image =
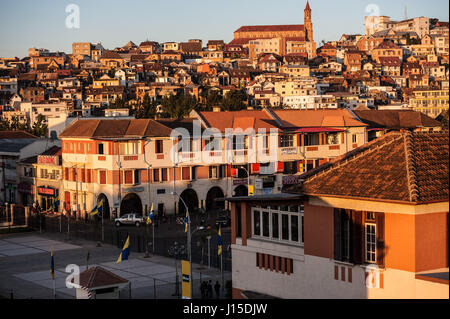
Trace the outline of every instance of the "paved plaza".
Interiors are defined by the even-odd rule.
[[[181,281],[181,267],[179,259],[175,268],[175,259],[158,256],[152,256],[146,259],[142,254],[131,252],[129,260],[116,264],[116,260],[120,253],[120,248],[108,245],[103,245],[99,248],[95,243],[77,239],[73,242],[64,239],[64,236],[48,235],[33,235],[17,235],[0,237],[0,296],[9,297],[11,293],[16,298],[37,298],[48,299],[53,298],[53,283],[50,273],[50,251],[53,250],[55,262],[55,287],[57,299],[68,299],[75,298],[76,294],[75,289],[66,287],[66,279],[71,273],[66,271],[67,264],[79,265],[81,273],[87,267],[100,266],[130,281],[130,285],[126,285],[120,292],[120,298],[166,299],[179,298],[176,294],[176,273]],[[200,280],[209,280],[222,282],[221,273],[219,269],[203,267],[193,264],[194,297],[200,297]],[[231,279],[231,274],[227,271],[224,276],[224,280]],[[91,257],[88,266],[86,258],[88,250]]]

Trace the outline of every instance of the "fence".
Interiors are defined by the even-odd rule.
[[[102,236],[101,221],[83,221],[70,218],[70,225],[67,217],[38,215],[34,215],[29,218],[29,226],[34,229],[52,233],[58,232],[65,233],[70,237],[99,242],[114,245],[119,248],[122,248],[128,236],[130,236],[130,241],[129,248],[131,252],[145,253],[147,244],[149,253],[153,252],[151,231],[146,234],[146,227],[123,229],[114,227],[108,224],[103,229],[103,235],[104,239],[102,242]],[[178,258],[187,258],[187,239],[185,233],[177,236],[170,235],[164,236],[159,235],[155,239],[155,254],[157,255],[174,258],[169,253],[169,249],[175,242],[186,247],[184,255],[179,256]],[[202,240],[201,234],[197,233],[192,236],[192,262],[208,267],[208,248]],[[223,250],[223,271],[231,271],[231,260],[230,239],[222,234]],[[214,268],[221,268],[221,257],[217,255],[217,235],[213,235],[210,240],[210,266]]]

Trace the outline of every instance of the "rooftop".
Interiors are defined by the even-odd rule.
[[[448,132],[392,132],[385,135],[300,176],[305,180],[303,184],[292,185],[284,190],[289,193],[349,198],[366,200],[389,201],[413,204],[448,201],[449,197],[449,138]]]

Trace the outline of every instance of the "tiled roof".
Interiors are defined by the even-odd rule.
[[[94,288],[107,286],[125,284],[129,281],[101,267],[97,266],[88,269],[80,274],[79,283],[80,286],[86,288]]]
[[[305,180],[303,184],[295,185],[287,188],[285,192],[302,194],[385,201],[395,201],[419,204],[428,202],[449,201],[449,138],[448,131],[442,132],[391,132],[338,158],[302,175]]]
[[[381,43],[373,50],[384,49],[400,49],[400,47],[399,47],[392,42],[390,41],[385,41]]]
[[[401,61],[399,58],[395,57],[380,57],[379,60],[381,65],[386,66],[396,67],[400,67],[401,65]]]
[[[104,51],[100,59],[122,59],[122,58],[119,53],[112,51]]]
[[[88,138],[132,138],[170,136],[172,129],[152,119],[109,119],[95,120],[79,120],[75,122],[63,131],[60,135],[61,138],[75,137]]]
[[[62,148],[58,146],[54,146],[49,149],[39,155],[54,156],[58,156],[62,155]]]
[[[216,128],[222,132],[225,132],[226,129],[233,129],[240,128],[244,130],[248,128],[254,128],[255,130],[262,128],[269,130],[272,128],[277,129],[276,123],[266,112],[258,110],[241,110],[243,111],[220,112],[199,112],[200,117],[203,119],[207,127],[212,128]]]
[[[303,31],[304,29],[304,25],[258,25],[256,26],[243,26],[236,30],[235,32],[265,32],[284,31]]]
[[[441,124],[437,121],[420,112],[405,110],[354,110],[354,112],[359,119],[373,128],[403,129],[411,129],[423,127],[439,127]]]
[[[360,121],[356,117],[347,110],[343,110],[339,109],[335,110],[272,110],[271,112],[278,120],[283,128],[313,127],[346,127],[350,126],[362,127],[367,125]]]

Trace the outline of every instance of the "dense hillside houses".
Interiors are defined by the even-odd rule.
[[[448,267],[448,123],[449,101],[449,23],[430,17],[417,17],[394,22],[389,16],[368,16],[360,23],[365,34],[344,34],[338,39],[317,42],[314,3],[305,2],[303,15],[280,26],[264,20],[260,25],[242,25],[230,34],[230,41],[214,38],[207,41],[195,38],[160,43],[151,39],[123,39],[124,46],[109,48],[104,43],[74,42],[71,52],[53,52],[44,48],[29,48],[27,57],[0,57],[0,207],[6,203],[26,206],[37,205],[47,214],[65,213],[83,220],[93,218],[88,213],[101,202],[104,206],[102,216],[108,221],[129,213],[147,215],[153,206],[156,216],[184,217],[186,207],[191,213],[217,211],[231,214],[231,241],[234,298],[268,297],[295,298],[448,298],[448,280],[443,288],[438,269]],[[375,289],[367,289],[367,277],[374,279]]]

